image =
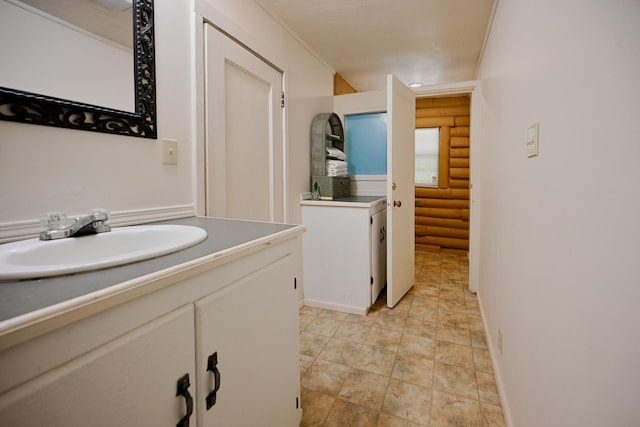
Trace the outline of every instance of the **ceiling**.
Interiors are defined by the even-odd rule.
[[[494,0],[256,0],[267,12],[291,31],[358,91],[383,90],[386,86],[386,74],[393,74],[406,84],[417,82],[427,85],[459,82],[473,79],[493,12]]]

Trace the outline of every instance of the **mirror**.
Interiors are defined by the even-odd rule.
[[[19,65],[22,75],[12,81],[8,72],[0,76],[0,119],[9,121],[148,138],[157,138],[153,9],[153,0],[66,0],[62,2],[39,1],[43,4],[85,2],[96,2],[111,8],[115,3],[122,10],[122,4],[131,3],[129,10],[124,17],[133,29],[132,43],[127,40],[112,41],[106,32],[117,24],[110,23],[101,27],[95,23],[75,22],[65,25],[65,32],[75,34],[73,46],[65,46],[67,54],[34,54],[35,48],[16,52],[21,57],[26,58],[36,66]],[[36,31],[22,32],[11,35],[14,40],[18,38],[27,39],[33,35],[26,33],[43,34]],[[72,82],[70,86],[58,85],[54,78],[58,75],[62,75]],[[17,10],[16,5],[23,4],[13,0],[0,0],[0,6],[10,6]],[[50,56],[53,63],[68,68],[64,72],[44,62],[46,56]],[[94,40],[79,33],[86,32],[83,27],[99,34]],[[34,46],[48,42],[40,36],[31,42]],[[16,42],[2,45],[4,51],[20,44]],[[95,58],[106,58],[107,62],[101,65],[96,64]],[[37,75],[45,75],[44,83],[36,83]],[[38,0],[23,0],[37,6]],[[69,8],[78,11],[78,4],[73,4]],[[122,22],[124,12],[118,11],[119,18]],[[116,30],[115,34],[122,34],[126,31]],[[81,61],[78,57],[82,59],[91,57],[94,59]],[[77,28],[77,34],[68,28]],[[115,63],[124,65],[119,68],[115,67]],[[74,55],[73,50],[79,51],[79,55]],[[115,51],[116,58],[109,56]],[[100,90],[104,96],[98,98]],[[88,48],[86,40],[91,41]]]

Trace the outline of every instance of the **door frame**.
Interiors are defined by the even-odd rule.
[[[482,133],[482,118],[481,114],[482,100],[482,86],[479,80],[468,81],[443,85],[436,85],[413,89],[417,99],[422,98],[436,97],[444,95],[469,94],[471,98],[470,113],[470,161],[471,165],[470,172],[470,209],[469,232],[469,290],[475,293],[479,290],[480,275],[481,205],[481,185],[482,163],[481,159]]]
[[[285,104],[282,117],[283,171],[283,222],[287,223],[290,217],[289,204],[291,197],[289,193],[290,168],[289,163],[289,144],[287,126],[287,119],[288,67],[281,65],[286,63],[281,52],[253,36],[231,20],[207,0],[194,0],[192,50],[194,58],[192,73],[193,77],[192,91],[193,107],[195,112],[192,116],[191,126],[194,138],[194,148],[191,161],[194,166],[193,198],[195,205],[195,212],[197,216],[206,216],[206,130],[205,126],[206,118],[205,75],[205,38],[204,25],[209,24],[225,34],[265,62],[282,73],[282,89],[285,95]]]

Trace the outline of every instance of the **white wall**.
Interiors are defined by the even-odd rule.
[[[70,215],[82,214],[94,207],[106,207],[115,212],[136,211],[181,206],[192,207],[192,126],[190,120],[192,112],[190,50],[190,24],[191,12],[188,2],[168,0],[155,0],[155,19],[158,121],[159,137],[179,140],[179,161],[177,166],[163,165],[159,142],[153,140],[0,121],[0,229],[13,227],[17,223],[37,221],[40,213],[55,210],[65,211]],[[9,39],[0,43],[10,43]]]
[[[163,165],[160,141],[0,121],[0,238],[3,230],[36,224],[40,213],[55,210],[65,211],[70,215],[82,214],[94,207],[104,207],[124,213],[164,210],[182,215],[197,211],[196,153],[198,116],[195,106],[195,73],[192,56],[194,15],[191,1],[155,0],[155,21],[158,123],[159,138],[178,139],[178,166]],[[308,190],[309,158],[309,128],[314,114],[332,108],[332,72],[313,56],[252,0],[205,0],[220,12],[216,17],[223,24],[249,35],[248,43],[286,71],[288,108],[287,129],[290,147],[289,158],[289,222],[299,222],[298,193]]]
[[[500,1],[478,74],[483,86],[482,171],[481,265],[479,294],[507,413],[515,426],[640,426],[640,341],[638,333],[640,322],[640,138],[637,124],[640,93],[640,3],[636,0],[605,2],[598,0],[508,0]],[[526,129],[537,121],[540,125],[540,157],[528,159],[525,152]],[[503,354],[497,350],[498,328],[504,332]]]

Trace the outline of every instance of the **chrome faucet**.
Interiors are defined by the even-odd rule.
[[[55,213],[54,221],[47,221],[48,229],[41,232],[39,236],[40,240],[52,240],[73,237],[77,237],[90,234],[94,234],[111,231],[111,227],[107,224],[109,217],[107,211],[101,210],[92,213],[84,217],[77,217],[74,223],[69,226],[60,225],[60,219],[59,214]],[[55,224],[52,228],[51,224]]]

